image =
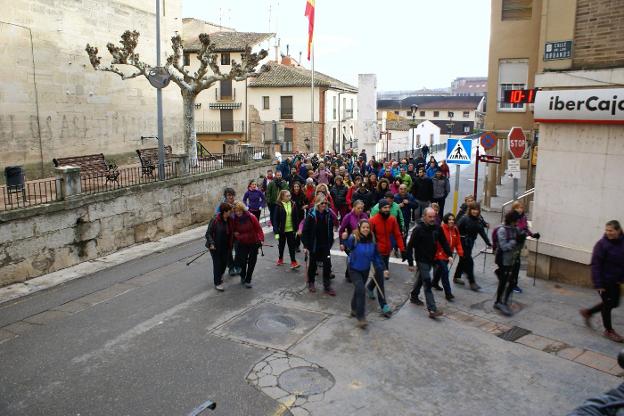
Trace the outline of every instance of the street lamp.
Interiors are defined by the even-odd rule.
[[[415,132],[416,125],[415,116],[416,112],[418,108],[418,105],[414,104],[411,105],[412,117],[412,121],[411,125],[412,129],[412,157],[414,157],[414,152]]]
[[[452,134],[454,125],[453,121],[454,113],[452,112],[448,112],[448,114],[450,121],[447,125],[448,133],[450,139]]]

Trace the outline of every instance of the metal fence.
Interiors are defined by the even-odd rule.
[[[394,160],[399,161],[402,159],[408,159],[414,155],[416,158],[420,152],[420,149],[414,149],[413,154],[411,149],[407,149],[409,150],[405,150],[394,152],[376,152],[376,160],[381,162],[386,161]],[[429,146],[429,156],[442,150],[446,149],[446,143],[442,143]]]
[[[0,210],[6,211],[16,209],[23,208],[50,203],[62,200],[62,190],[61,192],[62,179],[47,179],[27,182],[22,185],[4,186],[0,186]]]
[[[113,180],[105,174],[81,174],[81,194],[92,194],[114,190],[140,184],[155,182],[159,181],[158,169],[148,170],[138,167],[123,168],[118,170],[119,175]],[[176,161],[165,162],[164,166],[165,180],[173,178],[177,176],[177,162]]]

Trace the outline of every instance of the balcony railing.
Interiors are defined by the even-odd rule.
[[[353,117],[353,109],[345,109],[344,112],[344,119],[352,119]]]
[[[236,88],[232,88],[232,90],[228,93],[230,94],[223,94],[222,90],[219,88],[215,88],[215,100],[218,101],[235,101],[236,99]]]
[[[234,120],[230,122],[224,121],[195,121],[196,133],[241,133],[245,132],[245,120]]]

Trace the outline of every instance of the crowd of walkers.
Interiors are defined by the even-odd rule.
[[[223,276],[227,269],[231,276],[240,275],[241,284],[252,289],[252,274],[264,240],[260,219],[264,211],[277,241],[276,267],[285,267],[284,252],[287,245],[291,270],[299,270],[302,266],[297,256],[304,259],[303,270],[308,291],[315,294],[317,271],[322,268],[322,292],[334,297],[331,250],[336,238],[341,250],[347,253],[345,279],[354,285],[350,311],[361,328],[366,327],[366,297],[378,300],[380,311],[386,318],[392,315],[383,282],[390,278],[390,258],[394,256],[408,262],[408,268],[415,273],[415,283],[409,297],[412,303],[425,306],[431,319],[443,315],[436,304],[433,290],[443,291],[448,302],[455,300],[449,273],[454,259],[458,258],[452,281],[454,285],[465,285],[464,275],[471,290],[480,291],[474,271],[473,250],[479,237],[494,251],[498,284],[494,308],[504,315],[513,315],[512,293],[523,293],[518,285],[521,251],[528,236],[539,240],[540,235],[529,230],[523,204],[517,200],[505,217],[504,223],[492,229],[482,216],[480,206],[471,195],[466,197],[456,216],[445,210],[445,202],[450,190],[448,165],[432,156],[427,161],[421,148],[415,156],[404,159],[378,161],[364,152],[320,155],[295,154],[280,161],[261,178],[251,180],[247,190],[239,201],[233,188],[227,188],[206,233],[207,244],[214,262],[214,283],[217,290],[224,291]],[[611,327],[610,312],[619,302],[619,283],[624,269],[623,238],[619,224],[609,223],[604,239],[597,246],[594,257],[600,259],[602,255],[597,250],[608,252],[620,250],[618,259],[610,261],[621,268],[613,273],[593,266],[594,281],[603,301],[594,307],[580,312],[588,323],[593,313],[601,312],[607,335],[612,340],[624,341]],[[424,303],[419,297],[424,290]]]

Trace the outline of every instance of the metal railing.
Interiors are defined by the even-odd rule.
[[[81,187],[81,194],[94,194],[146,183],[157,182],[159,181],[158,173],[157,169],[152,170],[151,173],[139,166],[134,167],[118,169],[119,176],[114,180],[107,178],[105,174],[92,174],[86,173],[80,175]],[[178,172],[176,164],[179,162],[172,161],[164,163],[165,180],[175,178]]]
[[[376,161],[387,161],[394,160],[409,159],[412,155],[412,149],[407,149],[409,150],[405,150],[394,152],[376,152]],[[446,148],[446,143],[440,143],[429,146],[429,152],[428,157]],[[420,148],[416,148],[418,149],[414,149],[414,158],[419,154]]]
[[[245,132],[245,120],[233,120],[232,122],[214,121],[196,121],[195,126],[197,133],[241,133]]]
[[[26,182],[22,185],[0,186],[0,210],[6,211],[16,209],[25,208],[38,205],[46,204],[62,200],[62,193],[61,189],[62,183],[62,179],[49,179],[45,180],[39,180]]]
[[[230,93],[229,95],[225,94],[222,94],[222,90],[219,88],[215,88],[215,100],[220,101],[235,101],[236,99],[236,88],[232,88]]]
[[[505,213],[505,208],[510,205],[514,203],[516,201],[527,198],[535,193],[535,188],[530,188],[523,193],[519,195],[516,199],[513,199],[502,204],[501,209],[501,223],[503,222]]]

